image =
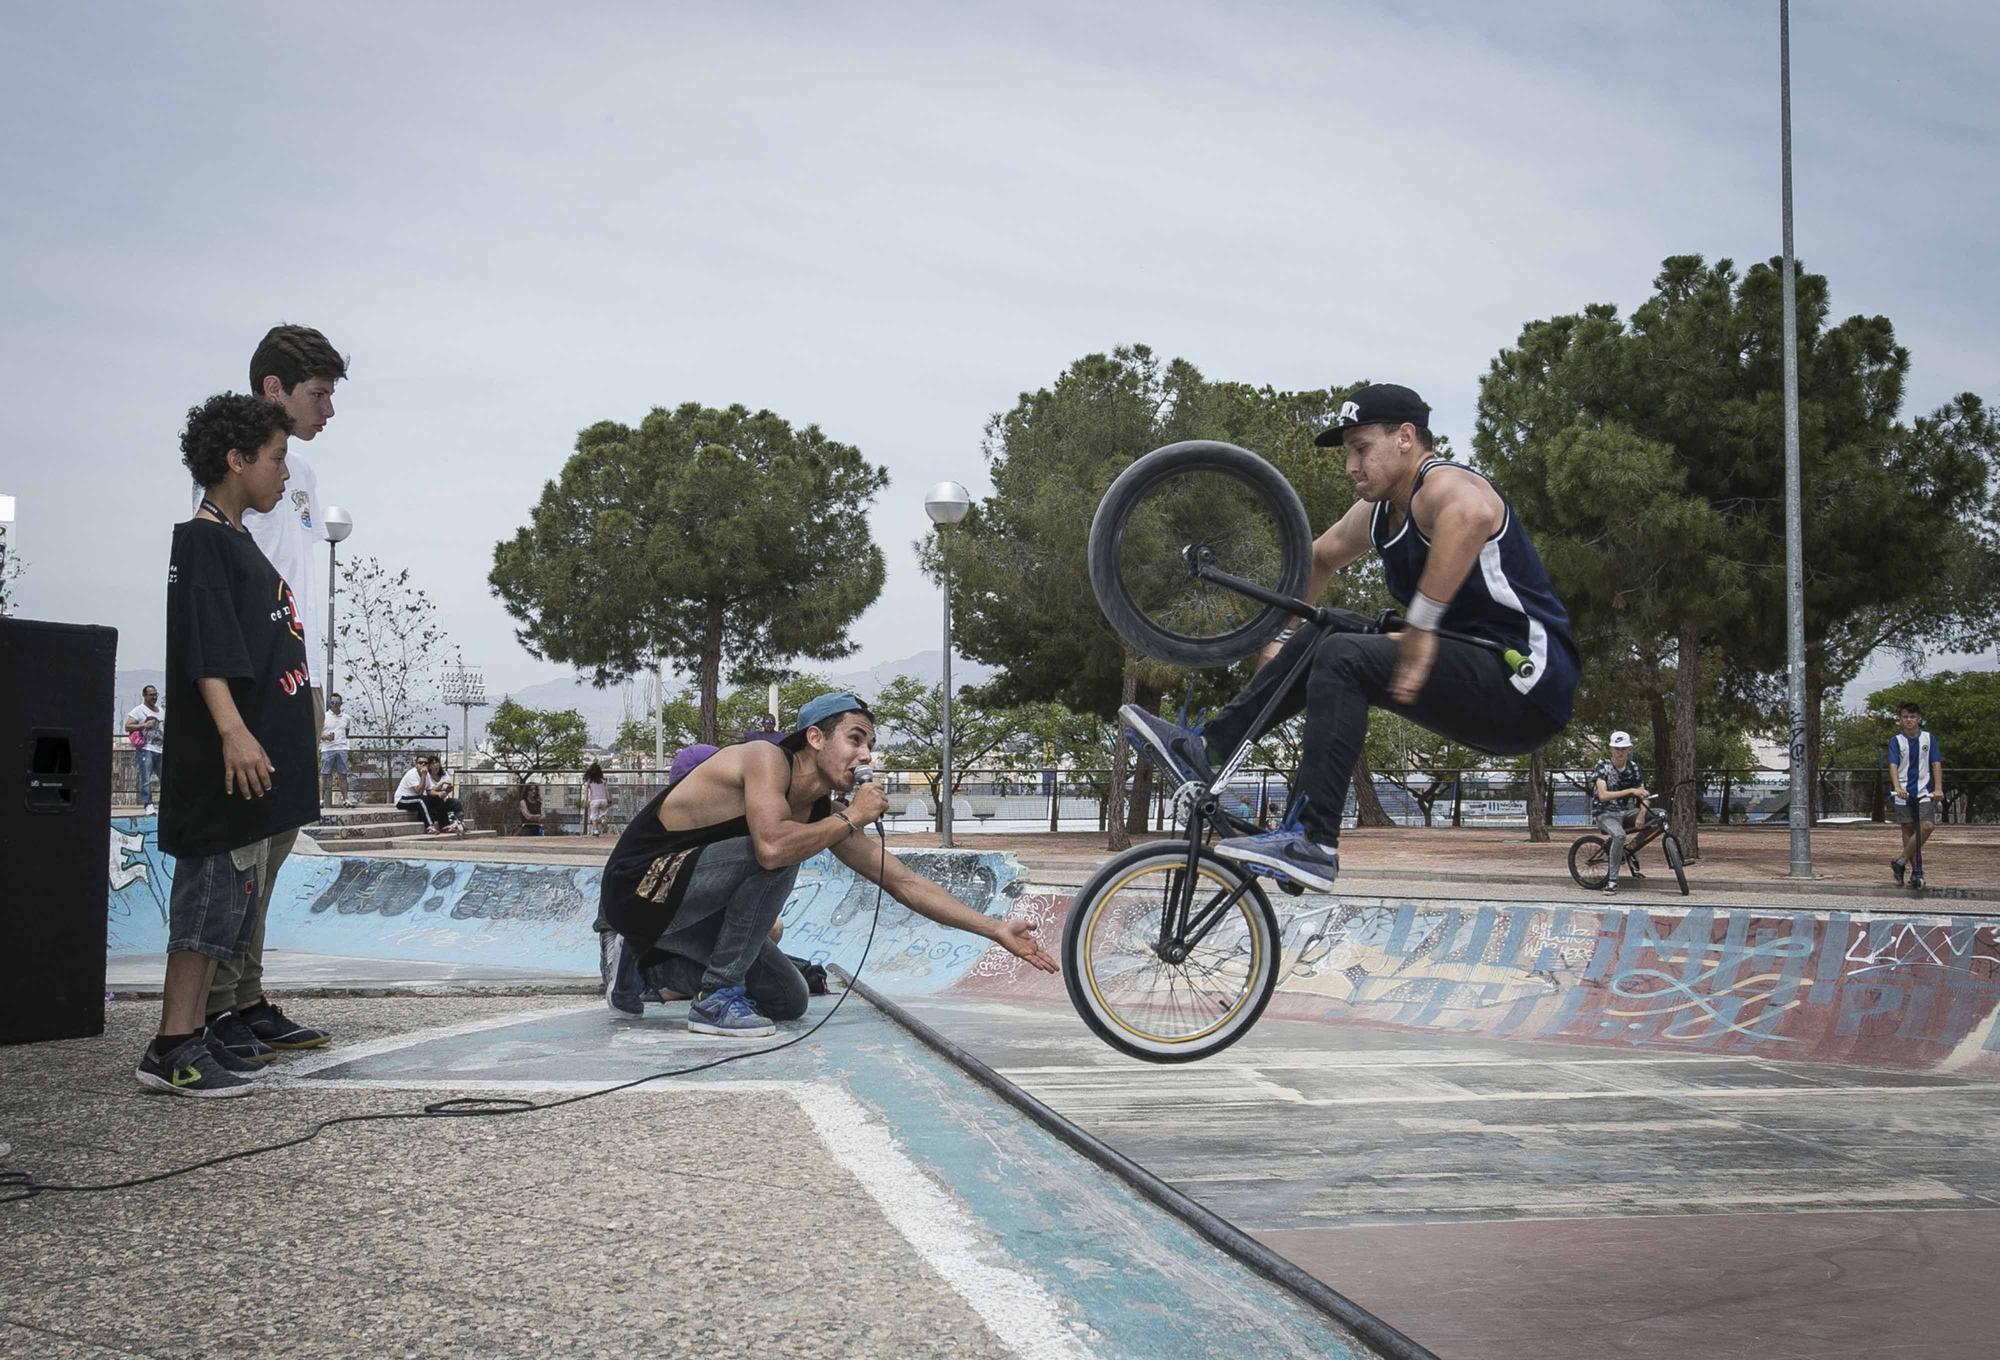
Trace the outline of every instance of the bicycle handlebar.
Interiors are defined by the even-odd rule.
[[[1393,610],[1385,610],[1373,619],[1355,611],[1331,607],[1315,607],[1214,567],[1211,561],[1191,547],[1186,552],[1190,572],[1195,578],[1230,589],[1251,599],[1312,621],[1318,627],[1341,632],[1392,634],[1407,626],[1407,621]],[[1536,666],[1529,656],[1492,640],[1452,630],[1437,629],[1435,636],[1480,648],[1500,658],[1517,675],[1525,679],[1534,676]]]

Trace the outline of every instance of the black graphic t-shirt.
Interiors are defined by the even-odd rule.
[[[666,932],[692,878],[693,869],[704,847],[748,835],[747,819],[741,816],[709,826],[670,831],[662,827],[659,816],[662,805],[678,785],[671,786],[650,800],[629,823],[610,855],[601,879],[598,929],[616,931],[632,946],[644,966],[660,936]],[[831,798],[820,798],[809,811],[807,822],[817,822],[831,815]]]
[[[218,854],[309,823],[319,816],[316,746],[307,654],[292,592],[249,535],[208,519],[194,519],[174,527],[168,577],[166,701],[176,721],[165,751],[161,780],[159,839],[161,850],[176,857]],[[195,682],[208,678],[223,679],[248,730],[262,746],[275,771],[269,794],[248,799],[224,792],[221,736]]]
[[[1603,757],[1592,773],[1589,785],[1589,799],[1591,815],[1595,817],[1614,812],[1629,814],[1639,810],[1635,800],[1600,800],[1596,793],[1598,781],[1602,780],[1608,793],[1639,787],[1644,783],[1643,772],[1637,759],[1628,757],[1624,770],[1620,771],[1609,757]]]

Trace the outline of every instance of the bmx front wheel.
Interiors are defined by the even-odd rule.
[[[1601,890],[1609,877],[1609,846],[1607,837],[1586,835],[1573,842],[1568,854],[1568,866],[1572,879],[1585,890]]]
[[[1677,881],[1681,894],[1685,896],[1689,894],[1689,887],[1684,868],[1684,859],[1682,849],[1676,836],[1671,833],[1665,833],[1662,838],[1664,856]]]
[[[1123,1054],[1158,1063],[1190,1062],[1214,1055],[1242,1037],[1263,1013],[1277,985],[1280,965],[1279,926],[1262,886],[1204,848],[1198,856],[1191,917],[1200,921],[1206,908],[1228,902],[1210,929],[1187,945],[1186,957],[1170,962],[1160,949],[1163,920],[1178,901],[1187,871],[1186,847],[1154,845],[1136,847],[1108,861],[1074,898],[1062,940],[1062,970],[1073,1005],[1092,1032]]]
[[[1282,629],[1287,614],[1226,587],[1196,578],[1190,570],[1190,553],[1217,569],[1294,599],[1304,591],[1310,565],[1312,529],[1296,492],[1273,465],[1249,450],[1218,441],[1187,441],[1158,448],[1127,466],[1105,493],[1090,528],[1087,557],[1092,588],[1105,617],[1128,644],[1149,657],[1183,667],[1212,667],[1230,664],[1257,651]]]

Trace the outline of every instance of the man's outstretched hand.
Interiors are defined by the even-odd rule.
[[[1011,953],[1046,973],[1055,973],[1059,970],[1055,959],[1045,951],[1034,937],[1035,924],[1030,921],[1010,919],[999,924],[994,939]]]

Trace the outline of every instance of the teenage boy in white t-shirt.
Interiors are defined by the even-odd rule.
[[[154,787],[159,776],[163,752],[164,716],[156,687],[148,685],[143,688],[141,704],[129,711],[124,720],[125,732],[143,734],[143,744],[135,747],[138,769],[138,785],[144,816],[151,813],[154,800]]]
[[[261,552],[292,589],[310,671],[323,655],[316,548],[327,539],[315,470],[298,445],[314,440],[334,415],[332,396],[335,384],[346,376],[347,360],[314,328],[283,324],[272,328],[254,350],[249,371],[251,392],[283,407],[293,423],[288,461],[289,480],[282,499],[268,512],[246,511],[241,520]],[[271,1061],[280,1051],[320,1047],[331,1039],[327,1032],[289,1020],[264,997],[262,983],[265,918],[278,873],[296,838],[296,831],[272,836],[257,878],[258,899],[245,953],[217,964],[207,1003],[209,1019],[234,1054],[257,1061]],[[313,732],[319,732],[322,718],[320,685],[312,685]]]
[[[323,784],[322,802],[335,806],[334,790],[337,779],[341,804],[353,808],[357,801],[351,792],[349,764],[349,729],[351,716],[344,711],[342,695],[332,692],[326,700],[326,710],[321,721],[320,765]]]

